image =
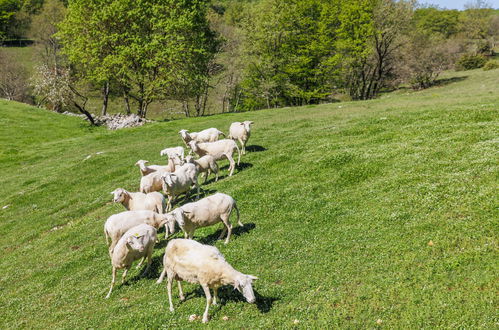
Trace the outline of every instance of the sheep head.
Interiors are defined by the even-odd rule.
[[[185,212],[182,208],[178,208],[171,212],[173,215],[175,219],[175,220],[179,225],[179,226],[183,228],[185,224],[184,218]]]
[[[129,193],[125,190],[121,188],[117,188],[112,192],[111,193],[113,196],[113,202],[118,203],[122,203],[127,199],[125,198],[130,197]]]
[[[140,235],[137,233],[132,235],[127,238],[127,244],[128,249],[137,251],[142,252],[144,252],[146,245],[144,241],[145,240],[145,236],[144,235]]]
[[[248,303],[254,303],[256,300],[252,285],[253,280],[257,280],[258,278],[252,275],[246,275],[241,273],[235,278],[234,287],[240,292],[241,292],[246,299]]]

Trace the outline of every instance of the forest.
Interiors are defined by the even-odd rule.
[[[150,0],[0,0],[0,85],[0,97],[36,105],[58,112],[81,112],[90,117],[110,113],[133,113],[145,118],[166,119],[343,101],[372,99],[402,86],[418,90],[438,84],[439,75],[445,70],[491,69],[499,67],[494,51],[499,39],[499,10],[480,0],[468,3],[463,11],[445,9],[409,1],[379,0],[257,0],[253,1],[165,0],[159,2]]]

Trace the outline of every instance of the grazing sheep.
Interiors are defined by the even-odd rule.
[[[197,196],[199,196],[200,187],[198,181],[198,172],[195,165],[191,163],[186,163],[177,169],[174,173],[164,172],[161,177],[162,187],[164,192],[167,196],[168,199],[167,204],[167,211],[171,210],[172,206],[172,202],[174,198],[182,193],[186,193],[186,198],[187,198],[191,187],[194,183],[197,189]]]
[[[145,275],[148,271],[152,262],[151,258],[153,251],[154,245],[157,239],[156,229],[150,225],[144,224],[140,224],[129,229],[119,240],[111,256],[112,268],[112,281],[111,286],[106,298],[109,298],[113,289],[115,282],[117,269],[124,269],[124,272],[122,276],[122,285],[124,282],[128,271],[135,260],[142,259],[137,268],[139,268],[147,257],[147,267],[142,275]]]
[[[232,156],[233,156],[234,150],[238,150],[238,161],[237,163],[239,166],[241,154],[238,146],[235,141],[228,139],[224,139],[219,141],[204,143],[199,143],[195,141],[190,141],[189,145],[193,151],[201,157],[206,155],[210,155],[216,160],[224,159],[228,159],[230,163],[229,170],[229,176],[232,176],[235,166],[235,162]]]
[[[161,191],[162,187],[162,181],[161,176],[165,173],[169,173],[167,172],[160,172],[156,171],[145,176],[141,177],[139,191],[143,193],[149,193],[154,192]]]
[[[147,224],[157,229],[164,225],[166,232],[165,236],[168,236],[168,224],[175,221],[173,215],[169,214],[161,214],[151,211],[143,210],[141,211],[126,211],[112,215],[107,219],[104,225],[104,233],[106,238],[106,242],[109,246],[109,253],[112,255],[114,249],[122,235],[131,228],[140,224]],[[110,238],[111,242],[108,242]]]
[[[188,143],[193,140],[199,142],[213,142],[218,140],[220,135],[224,136],[225,138],[225,134],[219,130],[215,128],[211,128],[198,132],[193,132],[189,133],[188,130],[183,129],[179,131],[179,133],[186,146],[189,146]]]
[[[236,122],[232,123],[229,129],[229,134],[228,138],[235,140],[238,140],[241,145],[242,149],[242,155],[246,154],[245,149],[246,144],[250,137],[251,130],[251,126],[253,123],[253,121],[245,121],[243,122]]]
[[[140,160],[135,163],[136,166],[138,166],[142,177],[143,176],[144,176],[157,171],[161,171],[174,172],[175,170],[175,162],[173,158],[168,158],[168,165],[164,166],[165,165],[144,165],[148,163],[150,163],[146,160]]]
[[[185,159],[185,162],[195,164],[198,171],[198,173],[205,173],[205,180],[204,182],[205,184],[211,172],[215,173],[216,176],[215,181],[218,181],[218,171],[219,169],[217,164],[214,158],[210,155],[206,155],[196,160],[191,156],[187,156]]]
[[[130,211],[143,210],[150,210],[159,213],[163,213],[166,209],[166,203],[165,198],[162,194],[157,192],[153,192],[146,194],[139,192],[128,192],[126,189],[118,188],[111,192],[113,196],[113,202],[117,203],[121,203],[126,209]]]
[[[167,288],[170,312],[174,311],[172,300],[172,283],[174,279],[178,282],[180,301],[185,299],[181,285],[181,281],[187,281],[191,283],[199,283],[203,288],[207,301],[206,307],[203,315],[202,322],[204,323],[208,322],[208,313],[210,304],[217,305],[217,292],[219,287],[225,285],[231,285],[244,295],[248,303],[254,303],[256,299],[252,286],[252,281],[259,279],[252,275],[246,275],[236,270],[225,260],[223,256],[217,248],[212,246],[202,244],[193,240],[177,239],[173,239],[168,243],[163,260],[164,268],[157,283],[161,283],[167,274]],[[211,296],[210,288],[213,289],[213,300]]]
[[[182,163],[184,159],[184,148],[180,146],[176,147],[166,148],[160,151],[160,156],[162,156],[167,155],[168,159],[173,159],[174,163],[178,166],[183,164]]]
[[[230,216],[234,208],[237,213],[237,220],[239,225],[243,226],[240,220],[240,215],[235,201],[231,196],[221,193],[216,193],[216,194],[206,197],[196,202],[187,203],[171,212],[173,216],[169,218],[168,222],[176,221],[184,233],[186,239],[187,238],[192,239],[194,232],[197,228],[209,226],[222,221],[225,227],[218,239],[222,239],[227,232],[226,245],[229,241],[232,230],[232,225],[230,222]],[[168,226],[173,227],[170,222]]]

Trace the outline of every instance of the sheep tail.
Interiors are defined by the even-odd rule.
[[[110,245],[109,240],[109,236],[107,231],[104,227],[104,232],[106,240],[106,243],[108,247]]]
[[[242,222],[240,220],[240,213],[236,203],[234,201],[234,209],[236,210],[237,216],[237,221],[239,226],[244,226]]]

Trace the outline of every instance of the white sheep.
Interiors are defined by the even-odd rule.
[[[251,125],[255,122],[251,121],[246,121],[242,122],[236,122],[232,123],[229,129],[229,134],[228,138],[235,140],[238,140],[241,145],[243,155],[246,154],[245,149],[246,144],[250,137],[251,131]]]
[[[234,208],[237,213],[237,221],[240,226],[243,226],[240,220],[240,214],[236,202],[231,196],[221,193],[216,193],[216,194],[206,197],[196,202],[187,203],[171,212],[173,216],[168,219],[169,227],[173,227],[170,221],[175,221],[184,233],[185,238],[193,239],[194,231],[198,228],[212,225],[222,221],[225,227],[218,239],[222,239],[227,232],[226,245],[229,241],[232,230],[232,225],[230,221],[230,216]]]
[[[204,182],[205,184],[211,172],[215,173],[216,176],[215,181],[218,181],[218,172],[219,168],[214,158],[210,155],[206,155],[196,160],[191,156],[187,156],[185,159],[185,162],[195,164],[198,171],[198,173],[204,173],[205,175],[205,180]]]
[[[188,130],[183,129],[179,131],[179,133],[186,146],[188,146],[188,143],[193,140],[199,142],[213,142],[218,140],[220,135],[224,136],[225,138],[225,134],[219,130],[215,128],[208,128],[210,129],[206,129],[199,132],[190,132],[189,134]]]
[[[143,210],[150,210],[159,213],[163,213],[166,209],[166,201],[164,196],[160,193],[156,192],[152,192],[147,194],[140,192],[128,192],[126,189],[118,188],[111,192],[113,196],[113,202],[117,203],[121,203],[126,209],[130,211]]]
[[[170,312],[174,311],[172,300],[172,283],[174,279],[178,282],[180,301],[185,299],[181,285],[181,280],[193,283],[199,283],[203,288],[207,301],[206,307],[203,315],[202,322],[204,323],[208,322],[208,313],[210,304],[217,305],[217,292],[219,287],[225,285],[231,285],[240,292],[241,292],[249,303],[254,303],[256,299],[252,286],[252,281],[259,279],[252,275],[246,275],[234,269],[224,258],[224,257],[217,248],[209,245],[204,245],[196,241],[183,239],[173,239],[168,243],[163,260],[164,268],[157,283],[161,283],[167,274],[167,288]],[[213,300],[209,290],[213,288]]]
[[[160,156],[165,156],[166,154],[169,159],[173,159],[173,160],[176,166],[181,165],[184,160],[184,148],[180,146],[176,146],[178,147],[174,147],[166,148],[160,151]]]
[[[237,150],[238,154],[238,160],[237,164],[239,165],[240,161],[241,153],[235,141],[228,139],[223,139],[215,142],[199,143],[195,141],[190,141],[189,145],[193,151],[201,157],[206,155],[210,155],[216,160],[224,159],[228,159],[230,164],[229,169],[229,176],[233,176],[232,175],[235,168],[235,162],[233,156],[234,150]]]
[[[147,210],[142,210],[140,211],[126,211],[112,215],[107,219],[104,225],[104,232],[109,249],[109,253],[112,254],[114,249],[122,235],[131,228],[140,224],[147,224],[157,229],[164,225],[166,232],[165,236],[168,236],[168,225],[175,221],[172,214],[161,214]]]
[[[109,298],[115,283],[117,269],[124,269],[124,272],[122,276],[122,285],[124,282],[128,271],[135,260],[142,259],[137,268],[139,268],[147,257],[147,267],[142,275],[145,275],[149,269],[152,261],[151,258],[153,251],[154,245],[157,239],[156,229],[150,225],[144,224],[140,224],[128,230],[119,240],[111,256],[112,268],[112,281],[111,286],[106,298]]]
[[[141,178],[140,182],[139,191],[143,193],[148,193],[160,191],[162,190],[162,175],[165,173],[170,173],[168,172],[160,171],[156,171],[142,177]]]
[[[147,165],[145,164],[150,163],[146,160],[140,160],[135,163],[136,166],[138,166],[142,177],[143,176],[144,176],[157,171],[161,171],[174,172],[175,170],[175,163],[174,158],[168,158],[168,165]]]
[[[175,197],[183,193],[186,193],[186,199],[188,196],[189,192],[192,185],[195,185],[197,189],[197,196],[199,196],[200,189],[198,181],[198,172],[195,165],[191,163],[186,163],[178,168],[174,173],[164,172],[161,177],[162,187],[164,192],[167,196],[168,199],[167,204],[167,211],[171,210],[172,206],[172,202]]]

